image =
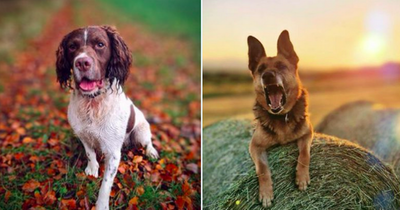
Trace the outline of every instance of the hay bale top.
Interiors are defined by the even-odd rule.
[[[394,167],[396,175],[400,177],[400,109],[388,108],[379,104],[367,101],[355,101],[343,105],[329,113],[315,129],[318,132],[346,139],[361,145],[371,151],[385,162],[390,164]]]
[[[371,153],[359,146],[348,141],[317,133],[314,138],[311,150],[311,164],[310,168],[311,184],[304,193],[299,191],[295,184],[295,170],[298,152],[296,143],[275,147],[268,150],[268,159],[272,174],[275,198],[271,209],[400,209],[400,182],[392,170]],[[253,163],[248,152],[248,145],[251,139],[252,126],[249,120],[226,120],[204,128],[203,164],[204,173],[204,209],[264,209],[258,201],[258,184]]]

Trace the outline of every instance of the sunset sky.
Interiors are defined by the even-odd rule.
[[[377,66],[390,61],[400,62],[400,0],[292,0],[273,1],[269,0],[203,0],[203,51],[204,67],[206,71],[212,69],[234,69],[238,70],[247,69],[247,36],[252,35],[259,39],[263,44],[268,56],[276,55],[276,49],[277,39],[281,31],[285,29],[289,31],[293,45],[300,59],[299,68],[317,70],[332,70],[340,68],[367,66],[373,65]]]

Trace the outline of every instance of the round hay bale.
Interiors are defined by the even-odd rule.
[[[310,169],[311,183],[306,191],[299,191],[295,184],[295,170],[298,153],[297,145],[293,143],[268,149],[268,159],[272,174],[275,199],[270,209],[400,209],[400,183],[393,171],[372,154],[366,150],[348,141],[321,134],[315,134],[311,150],[311,162]],[[226,120],[209,126],[204,129],[203,154],[203,194],[204,198],[203,207],[207,209],[264,209],[258,199],[258,182],[256,177],[254,165],[248,153],[248,145],[251,139],[252,131],[251,122],[246,120]]]
[[[315,129],[318,132],[343,138],[355,142],[371,151],[385,162],[391,165],[394,169],[398,177],[400,176],[400,109],[390,109],[378,104],[366,101],[356,101],[341,106],[327,115]]]

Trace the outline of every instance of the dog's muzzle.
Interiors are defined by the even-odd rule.
[[[272,114],[279,114],[284,108],[285,103],[286,105],[286,96],[285,89],[283,85],[282,80],[279,75],[277,75],[273,72],[266,72],[262,77],[262,81],[264,93],[265,95],[266,101],[271,110]]]

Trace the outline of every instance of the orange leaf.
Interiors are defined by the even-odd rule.
[[[131,189],[133,189],[135,185],[135,183],[132,178],[128,173],[127,173],[123,175],[123,179],[127,186]]]
[[[11,192],[10,191],[6,191],[5,196],[5,202],[7,203],[9,199],[10,195],[11,197]]]
[[[34,142],[34,140],[30,137],[25,137],[22,142],[25,144],[28,144]]]
[[[24,156],[24,154],[22,153],[15,153],[14,156],[16,160],[19,160],[23,158]]]
[[[134,197],[133,198],[129,200],[129,205],[137,205],[138,203],[138,199],[140,199],[136,196]]]
[[[25,135],[26,132],[24,128],[20,127],[21,128],[17,128],[16,131],[17,133],[21,135]]]
[[[48,140],[48,143],[52,146],[54,146],[59,143],[59,141],[55,139],[52,139]]]
[[[41,192],[36,191],[34,192],[34,196],[36,200],[36,202],[37,204],[42,205],[43,203],[43,198],[40,193]]]
[[[44,197],[44,202],[48,205],[52,205],[57,199],[55,195],[55,192],[53,191],[48,191]]]
[[[30,180],[23,185],[22,189],[23,191],[32,192],[41,185],[40,184],[38,181],[37,181],[33,179]]]
[[[65,199],[61,200],[62,207],[67,207],[67,209],[76,209],[76,201],[73,199]]]
[[[38,156],[34,155],[33,155],[28,159],[33,162],[38,162],[40,159]]]
[[[178,209],[183,209],[184,207],[185,202],[183,198],[181,197],[183,196],[177,196],[177,198],[175,202],[176,206],[177,204]]]
[[[82,190],[80,190],[76,193],[77,197],[83,197],[84,194],[85,196],[85,191],[81,189]]]
[[[187,196],[183,196],[182,199],[187,203],[188,209],[191,209],[192,204],[191,206],[192,202],[191,198]]]
[[[138,186],[136,190],[137,193],[140,197],[143,193],[144,195],[145,190],[144,190],[143,186]]]
[[[110,193],[110,197],[115,197],[116,193],[116,192],[113,188]]]
[[[182,188],[183,196],[190,196],[192,193],[191,187],[189,183],[186,181],[182,184]]]
[[[122,174],[125,174],[125,167],[122,165],[118,167],[118,171]]]
[[[165,169],[167,171],[171,174],[173,175],[178,173],[179,168],[174,164],[170,163],[168,164],[167,165]]]
[[[143,156],[134,156],[133,161],[135,163],[139,163],[143,161]]]

